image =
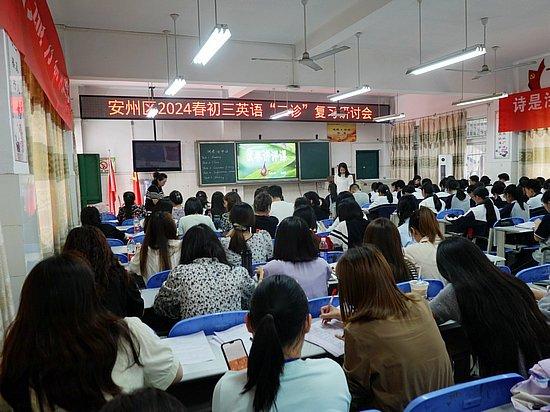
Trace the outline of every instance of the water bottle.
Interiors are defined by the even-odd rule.
[[[328,245],[326,237],[322,237],[319,245],[320,255],[320,257],[327,261],[328,263],[328,256],[329,258],[328,249]]]
[[[133,218],[133,221],[134,235],[140,232],[141,231],[140,222],[138,217],[136,213]]]
[[[132,237],[128,242],[127,245],[128,256],[128,260],[131,261],[131,260],[136,253],[136,244],[133,239]]]

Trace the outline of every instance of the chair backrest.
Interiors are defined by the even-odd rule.
[[[517,273],[516,277],[525,282],[526,283],[531,283],[550,279],[550,263],[542,265],[525,269]]]
[[[118,221],[114,221],[108,220],[110,221],[104,221],[101,223],[106,224],[116,227],[118,225]]]
[[[440,280],[436,279],[421,279],[428,282],[429,284],[427,293],[427,297],[430,299],[435,298],[444,287],[444,283]],[[397,287],[404,293],[411,293],[411,287],[409,282],[402,282],[397,284]]]
[[[334,220],[332,219],[323,219],[325,220],[321,220],[321,221],[326,228],[329,228],[334,222]]]
[[[127,255],[118,253],[114,255],[119,261],[119,262],[124,264],[129,262],[128,257]]]
[[[519,224],[524,223],[524,219],[520,217],[508,217],[510,218],[505,218],[498,220],[494,223],[493,227],[505,227],[514,226]]]
[[[122,240],[111,238],[107,238],[107,243],[108,241],[109,246],[113,247],[114,246],[124,246],[124,242],[120,241]]]
[[[176,323],[169,332],[168,337],[172,337],[188,335],[202,331],[207,335],[211,335],[215,332],[219,332],[244,323],[247,311],[234,311],[230,312],[227,312],[204,315],[182,320]]]
[[[444,210],[440,211],[437,215],[437,219],[444,219],[446,216],[451,215],[459,216],[464,215],[464,211],[460,209],[447,209],[449,210]]]
[[[121,224],[123,226],[133,226],[134,222],[133,223],[133,219],[128,219],[124,220]]]
[[[548,213],[544,207],[537,207],[539,208],[534,208],[529,210],[530,217],[534,217],[538,216],[539,217],[544,215]]]
[[[138,235],[133,237],[133,241],[136,243],[138,243],[143,244],[145,236],[145,235],[141,234],[143,235]]]
[[[148,281],[147,282],[146,287],[149,289],[156,288],[160,288],[164,282],[167,278],[170,272],[170,270],[164,270],[166,271],[159,272],[150,277]]]
[[[326,251],[328,252],[321,253],[321,257],[323,257],[327,262],[328,263],[333,263],[337,262],[344,253],[343,251]]]
[[[331,297],[329,296],[325,296],[327,297],[315,298],[308,301],[309,309],[310,313],[313,318],[317,318],[320,316],[322,307],[328,305]],[[332,306],[339,306],[339,297],[335,296],[332,303]]]
[[[373,219],[381,217],[386,217],[384,218],[390,219],[391,214],[396,211],[397,205],[395,204],[386,204],[388,205],[383,205],[377,206],[369,210],[369,216]]]
[[[529,219],[530,222],[535,222],[537,220],[541,220],[542,218],[542,216],[538,215],[540,216],[534,216]]]
[[[513,274],[511,273],[511,269],[508,266],[502,265],[504,266],[497,266],[501,271],[502,272],[507,274],[509,275]]]
[[[100,214],[101,218],[101,221],[117,220],[117,217],[113,214],[108,212],[104,212]]]
[[[452,386],[422,395],[409,403],[404,412],[445,411],[449,412],[462,411],[477,411],[486,410],[510,403],[511,396],[510,389],[517,383],[525,379],[521,376],[513,373],[494,376]]]

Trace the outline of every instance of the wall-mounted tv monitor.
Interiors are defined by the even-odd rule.
[[[237,142],[237,181],[285,180],[297,180],[298,176],[297,157],[297,142]]]
[[[133,163],[134,171],[139,172],[164,171],[181,171],[181,141],[144,141],[132,140],[133,158]]]

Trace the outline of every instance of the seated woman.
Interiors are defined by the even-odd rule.
[[[123,194],[123,198],[124,206],[120,207],[117,215],[117,219],[120,225],[122,225],[122,222],[126,220],[135,218],[142,219],[145,214],[145,210],[143,206],[139,206],[135,204],[136,198],[134,192],[128,191]]]
[[[94,274],[86,261],[75,254],[62,254],[42,260],[30,272],[23,285],[18,313],[4,340],[0,370],[0,394],[13,410],[69,410],[99,410],[113,396],[145,387],[152,387],[164,390],[182,379],[182,368],[169,347],[165,346],[153,331],[136,318],[121,318],[107,311],[97,297],[94,282]],[[2,410],[8,410],[0,404]]]
[[[264,230],[259,230],[256,232],[251,232],[251,228],[254,227],[255,219],[254,211],[250,205],[245,203],[241,203],[234,206],[231,211],[230,218],[233,227],[226,236],[220,239],[226,253],[228,262],[233,266],[244,266],[247,270],[252,263],[266,262],[273,257],[273,244],[270,234]]]
[[[306,222],[302,219],[298,217],[290,217],[283,220],[280,224],[276,234],[274,252],[274,259],[266,264],[263,268],[263,273],[266,278],[273,275],[282,274],[289,276],[295,279],[304,290],[309,299],[326,296],[328,292],[327,283],[331,275],[331,271],[330,267],[326,261],[318,257],[318,249],[315,245],[311,232]]]
[[[99,210],[95,207],[91,206],[87,206],[81,210],[81,216],[80,214],[81,223],[83,226],[87,225],[96,227],[104,234],[106,238],[116,239],[120,240],[126,244],[126,238],[124,232],[120,231],[115,227],[113,225],[107,224],[101,222],[101,216]]]
[[[340,366],[331,359],[300,359],[305,336],[310,329],[312,321],[306,296],[298,283],[290,277],[275,275],[260,283],[252,298],[250,311],[246,318],[247,329],[253,334],[252,345],[248,362],[248,370],[243,371],[227,372],[218,382],[214,390],[211,411],[216,412],[231,410],[235,412],[280,410],[281,411],[315,410],[322,411],[348,411],[351,397],[347,385],[345,376]]]
[[[444,205],[438,197],[434,189],[434,186],[430,183],[425,183],[422,187],[422,194],[424,199],[419,203],[419,207],[426,207],[431,210],[435,215],[444,209]]]
[[[226,209],[224,205],[224,196],[222,192],[217,191],[212,194],[211,201],[210,215],[216,229],[220,229],[220,228],[224,213],[226,213]]]
[[[210,227],[204,224],[200,224],[190,228],[183,237],[180,264],[173,269],[159,291],[154,303],[154,311],[159,315],[175,320],[179,320],[201,315],[219,312],[247,309],[255,284],[244,267],[231,267],[227,260],[226,254],[219,240]]]
[[[542,199],[541,186],[540,182],[536,179],[529,179],[524,185],[524,192],[528,199],[527,202],[530,210],[535,210],[540,211],[543,207]]]
[[[294,210],[295,210],[300,207],[307,206],[311,205],[310,204],[309,200],[304,197],[298,197],[295,199],[294,206]]]
[[[535,221],[534,235],[535,240],[540,243],[539,249],[532,253],[533,259],[539,263],[539,264],[550,263],[550,196],[550,191],[546,191],[542,197],[542,202],[546,211],[549,212]]]
[[[318,230],[318,224],[313,208],[307,205],[299,207],[294,211],[293,216],[302,218],[307,224],[311,231],[315,246],[318,248],[321,241],[321,239],[316,233]]]
[[[470,208],[470,198],[464,191],[461,187],[459,181],[450,178],[447,182],[447,191],[450,195],[445,198],[445,209],[455,209],[462,210],[465,214]]]
[[[184,210],[185,216],[180,219],[178,223],[178,235],[184,236],[188,230],[192,227],[200,224],[204,224],[211,228],[214,232],[216,229],[212,220],[210,217],[204,215],[203,206],[201,202],[197,198],[191,197],[185,203]]]
[[[498,209],[500,209],[506,206],[506,202],[503,198],[504,192],[506,187],[504,183],[500,181],[494,181],[496,182],[492,185],[490,190],[491,194],[490,198],[493,203],[497,208]]]
[[[233,228],[230,219],[230,213],[233,206],[242,202],[240,195],[236,192],[232,192],[227,193],[224,197],[224,201],[223,201],[226,212],[222,216],[218,229],[225,233],[229,232]]]
[[[142,277],[146,284],[150,277],[159,272],[171,269],[177,265],[180,259],[181,243],[177,236],[177,229],[174,221],[171,215],[166,212],[154,212],[148,219],[145,237],[140,252],[134,255],[127,268],[129,272],[134,273]]]
[[[335,183],[331,182],[328,186],[329,194],[324,198],[322,206],[323,210],[328,213],[330,218],[336,218],[336,203],[338,194],[337,191],[337,187]]]
[[[388,186],[384,184],[379,184],[377,187],[377,195],[371,203],[368,208],[369,211],[374,208],[383,205],[393,204],[397,204],[397,197],[394,197],[390,190]]]
[[[504,190],[504,196],[506,200],[507,204],[499,211],[501,219],[513,217],[523,218],[525,222],[529,221],[530,216],[529,213],[529,207],[525,200],[525,196],[522,189],[514,184],[509,184]]]
[[[321,221],[329,218],[329,212],[322,208],[322,201],[317,192],[311,191],[307,191],[309,192],[304,193],[304,197],[308,200],[310,205],[313,209],[316,217],[316,221]]]
[[[410,217],[414,211],[418,209],[418,203],[415,196],[410,194],[405,194],[401,196],[398,202],[397,209],[396,211],[399,219],[399,223],[398,230],[400,236],[402,247],[406,247],[415,242],[410,233],[409,222]]]
[[[182,195],[179,191],[175,190],[170,193],[169,198],[172,204],[172,212],[171,212],[173,220],[177,222],[185,215],[184,210],[184,208],[182,204],[183,202],[183,197]]]
[[[396,226],[387,218],[377,218],[368,225],[365,232],[364,239],[364,244],[373,244],[378,248],[390,266],[395,282],[398,283],[409,281],[416,278],[418,274],[414,264],[404,258],[403,251],[398,230]]]
[[[338,206],[338,212],[339,224],[330,233],[329,237],[335,247],[336,246],[341,247],[344,251],[350,248],[361,245],[364,237],[365,230],[369,222],[366,218],[361,208],[353,198],[343,200]]]
[[[355,201],[354,195],[350,192],[346,191],[339,194],[338,195],[336,201],[336,215],[334,220],[332,224],[327,230],[329,233],[333,230],[340,224],[340,220],[338,214],[338,207],[344,200],[349,199]]]
[[[201,190],[196,193],[195,197],[200,201],[203,208],[203,214],[208,215],[210,214],[209,204],[207,195],[207,193]]]
[[[438,223],[433,212],[429,208],[422,207],[411,215],[409,223],[411,234],[416,242],[408,246],[404,250],[405,258],[411,262],[418,270],[418,275],[430,279],[439,279],[446,282],[439,272],[436,263],[436,253],[438,245],[443,239],[443,235],[440,230]]]
[[[449,320],[460,322],[469,338],[471,348],[479,367],[479,376],[484,377],[513,372],[527,376],[529,368],[540,360],[550,357],[550,329],[538,307],[532,292],[526,284],[515,277],[504,273],[488,260],[481,250],[471,242],[461,237],[451,237],[440,243],[437,254],[437,264],[441,273],[450,283],[429,303],[437,323],[441,324]]]
[[[258,230],[264,230],[268,232],[272,238],[274,238],[279,221],[276,217],[270,215],[271,206],[272,202],[272,198],[267,191],[261,191],[255,196],[254,201],[255,223],[253,229],[254,233]]]
[[[401,293],[394,283],[390,267],[378,249],[373,244],[348,250],[338,261],[336,271],[339,281],[340,308],[325,306],[322,310],[321,319],[340,319],[346,323],[344,337],[345,342],[344,367],[353,401],[354,410],[372,409],[402,411],[411,400],[421,395],[453,384],[453,374],[449,357],[443,340],[426,301],[414,295]]]
[[[93,269],[98,297],[101,303],[114,314],[120,317],[142,317],[144,308],[144,303],[137,285],[135,281],[121,265],[111,250],[104,235],[96,228],[91,226],[73,228],[68,235],[62,252],[75,252],[81,254],[89,263]]]

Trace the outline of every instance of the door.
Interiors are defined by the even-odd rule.
[[[78,154],[79,181],[80,185],[81,207],[83,208],[90,204],[93,204],[102,202],[102,197],[101,178],[99,164],[99,154]]]
[[[379,150],[357,150],[356,153],[356,179],[379,179]]]

